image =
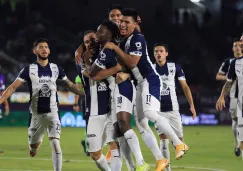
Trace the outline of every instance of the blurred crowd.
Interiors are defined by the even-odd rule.
[[[173,12],[171,25],[164,25],[163,22],[157,24],[156,28],[146,29],[144,31],[148,44],[150,55],[152,58],[152,48],[154,43],[161,41],[169,44],[169,59],[177,62],[181,64],[186,74],[187,79],[193,91],[217,89],[218,84],[215,80],[215,76],[221,63],[225,58],[233,56],[231,49],[233,37],[241,37],[241,28],[243,28],[242,12],[235,11],[231,12],[229,18],[234,18],[228,22],[221,17],[221,21],[212,20],[212,14],[206,9],[202,15],[202,20],[199,20],[196,14],[185,10],[180,20],[179,8]],[[74,51],[81,42],[83,33],[87,27],[80,28],[80,25],[74,26],[70,29],[70,27],[66,27],[65,22],[62,22],[63,18],[51,10],[48,12],[53,14],[48,15],[47,9],[44,14],[42,10],[34,9],[29,10],[24,3],[19,3],[14,11],[11,7],[9,3],[1,3],[0,8],[1,13],[0,18],[0,72],[5,74],[7,78],[7,85],[13,81],[22,67],[36,60],[35,56],[32,53],[32,43],[36,38],[45,37],[49,39],[51,46],[51,57],[50,61],[54,61],[62,65],[69,77],[73,80],[77,74],[74,59]],[[159,12],[155,15],[161,15]],[[143,22],[142,27],[143,30]]]

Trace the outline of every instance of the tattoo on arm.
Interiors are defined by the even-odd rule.
[[[73,83],[68,79],[67,79],[63,81],[65,83],[65,87],[67,88],[72,92],[78,95],[83,95],[82,91],[78,90],[78,89],[74,83]]]
[[[231,82],[227,81],[224,86],[222,90],[221,95],[224,97],[226,97],[229,93],[233,84],[233,82]]]

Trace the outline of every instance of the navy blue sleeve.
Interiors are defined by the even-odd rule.
[[[230,59],[229,58],[227,59],[222,63],[220,68],[218,72],[222,74],[228,75],[227,74],[227,73],[229,69],[230,63]]]
[[[103,69],[109,68],[112,62],[113,63],[114,63],[115,57],[113,51],[109,49],[102,49],[99,54],[96,60],[95,59],[95,64],[99,67]]]
[[[130,45],[128,50],[128,54],[138,56],[142,56],[143,54],[144,49],[142,48],[146,48],[146,43],[143,35],[137,34],[133,36],[130,41]]]
[[[5,90],[5,79],[4,75],[0,74],[0,91]]]
[[[63,68],[59,66],[58,67],[59,72],[58,79],[63,80],[67,79],[66,75]]]
[[[29,66],[27,66],[21,70],[17,78],[19,80],[23,82],[25,82],[29,80],[30,79],[29,74]]]
[[[177,64],[176,65],[176,78],[179,80],[186,80],[185,75],[181,67],[181,65]]]
[[[237,76],[235,70],[235,66],[236,60],[233,60],[230,65],[229,70],[227,76],[227,81],[231,82],[235,80],[236,80]]]

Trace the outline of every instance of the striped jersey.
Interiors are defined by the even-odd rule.
[[[180,65],[173,62],[169,62],[165,61],[167,62],[162,66],[161,66],[156,63],[155,66],[156,70],[159,74],[162,80],[163,85],[162,83],[161,100],[161,112],[163,112],[174,111],[179,110],[179,106],[176,91],[176,84],[177,80],[186,80],[185,75]]]
[[[48,63],[45,67],[42,66],[37,62],[34,63],[29,65],[22,69],[19,74],[17,78],[19,80],[23,82],[27,82],[29,87],[30,97],[30,113],[39,114],[47,113],[52,112],[57,112],[58,110],[58,106],[57,87],[56,83],[57,79],[63,80],[67,79],[66,75],[64,71],[61,67],[56,64],[52,63]]]

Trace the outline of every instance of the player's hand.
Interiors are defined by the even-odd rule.
[[[196,117],[197,116],[196,111],[194,106],[192,106],[191,105],[190,110],[192,114],[192,119],[194,120]]]
[[[222,111],[225,106],[225,101],[224,97],[220,96],[216,104],[216,110],[218,111]]]
[[[106,43],[104,48],[111,49],[111,50],[115,49],[116,45],[112,42],[108,42]]]
[[[129,78],[130,76],[131,75],[126,73],[120,72],[116,74],[116,83],[119,84],[122,82],[123,82]]]
[[[82,63],[81,62],[81,57],[84,51],[84,46],[82,43],[77,50],[75,52],[75,60],[76,64]]]
[[[80,110],[80,109],[79,105],[75,105],[74,104],[73,109],[75,112],[79,112]]]

